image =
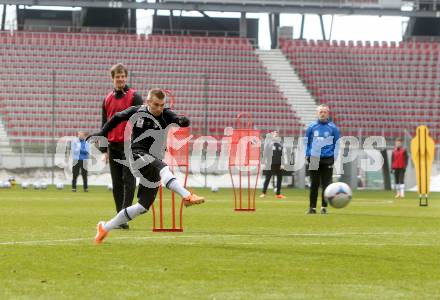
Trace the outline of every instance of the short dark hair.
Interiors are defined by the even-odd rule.
[[[154,96],[160,100],[163,100],[165,98],[165,94],[163,90],[158,88],[154,88],[149,90],[149,94],[152,96]]]
[[[321,104],[317,106],[317,110],[318,112],[320,108],[325,108],[329,111],[330,110],[328,105],[323,103],[321,103]]]
[[[397,142],[397,141],[402,142],[402,138],[398,137],[394,140]]]
[[[125,73],[126,76],[128,76],[128,71],[126,67],[121,63],[117,63],[111,67],[110,72],[113,79],[116,73]]]

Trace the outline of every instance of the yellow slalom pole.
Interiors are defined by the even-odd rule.
[[[416,128],[416,135],[411,141],[411,149],[412,159],[415,166],[417,181],[419,197],[419,206],[428,206],[428,197],[430,190],[430,185],[431,169],[434,158],[435,144],[433,140],[429,135],[429,129],[423,125]],[[422,203],[422,198],[424,198],[426,202]]]

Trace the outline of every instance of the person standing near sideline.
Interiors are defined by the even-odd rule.
[[[109,162],[113,189],[112,189],[116,210],[118,212],[127,207],[131,206],[133,201],[136,185],[136,181],[134,176],[128,167],[118,162],[117,160],[126,160],[124,149],[124,133],[127,121],[121,123],[110,131],[107,136],[108,140],[108,146],[107,151],[104,155],[104,159]],[[142,97],[132,88],[127,85],[128,74],[128,70],[123,64],[119,63],[111,67],[110,72],[114,87],[112,91],[108,93],[103,102],[102,107],[102,126],[108,121],[117,113],[122,111],[132,106],[143,105]],[[120,229],[129,229],[128,224],[121,224]]]
[[[310,187],[309,204],[309,208],[306,214],[316,214],[316,207],[319,187],[321,186],[322,190],[321,199],[321,214],[327,214],[327,203],[324,198],[324,192],[327,186],[332,182],[333,168],[334,161],[338,154],[337,143],[340,137],[340,131],[336,125],[331,121],[329,119],[329,106],[322,104],[317,107],[318,120],[310,124],[307,129],[305,134],[306,156],[311,183]]]
[[[282,176],[282,172],[283,170],[282,163],[283,148],[280,138],[277,131],[274,131],[268,135],[271,140],[270,143],[267,144],[264,149],[264,157],[266,161],[266,165],[265,167],[266,171],[266,175],[262,191],[260,198],[264,198],[266,195],[269,183],[272,176],[276,175],[277,179],[276,192],[276,198],[281,199],[287,198],[281,194]]]
[[[73,162],[72,173],[72,192],[77,192],[77,179],[80,172],[82,177],[83,183],[83,188],[84,192],[88,192],[88,183],[87,179],[88,173],[86,167],[86,161],[89,157],[90,150],[90,146],[88,142],[86,142],[87,133],[84,131],[78,131],[78,139],[71,142],[71,150]]]
[[[404,181],[405,173],[408,162],[408,154],[406,149],[402,145],[402,139],[398,137],[395,141],[395,147],[392,153],[392,159],[391,157],[392,165],[392,172],[394,173],[396,194],[394,198],[404,198],[404,192],[405,188]]]

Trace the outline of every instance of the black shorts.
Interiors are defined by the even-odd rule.
[[[148,153],[137,152],[133,152],[133,156],[131,160],[130,161],[130,168],[134,174],[136,170],[140,171],[145,168],[147,169],[152,168],[153,168],[159,171],[168,165],[160,159],[159,159]]]
[[[135,176],[140,178],[139,186],[137,195],[138,201],[144,208],[148,210],[153,202],[155,198],[160,185],[161,178],[160,175],[160,170],[167,166],[163,161],[147,153],[138,152],[134,152],[132,157],[130,159],[130,167],[134,175]]]
[[[395,184],[404,184],[405,173],[405,169],[394,169]]]

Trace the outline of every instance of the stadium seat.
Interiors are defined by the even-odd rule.
[[[310,41],[306,44],[299,40],[285,40],[280,44],[282,50],[313,95],[321,102],[329,105],[344,135],[358,132],[353,126],[362,129],[362,134],[383,134],[390,138],[407,134],[413,134],[416,127],[423,124],[429,124],[432,129],[431,134],[435,140],[440,138],[440,132],[435,124],[439,124],[440,119],[439,114],[431,115],[424,112],[429,111],[440,112],[440,103],[438,99],[440,92],[440,80],[438,76],[438,43],[432,42],[421,43],[417,42],[374,42],[372,47],[370,42],[364,45],[360,42],[344,41],[327,43]]]
[[[193,117],[192,132],[195,136],[205,134],[205,115],[213,120],[207,131],[222,135],[224,126],[233,126],[235,117],[238,113],[247,112],[255,116],[257,128],[268,131],[278,128],[283,133],[293,133],[302,127],[297,116],[266,71],[249,41],[245,38],[225,37],[162,35],[132,35],[85,32],[78,33],[34,32],[19,31],[15,32],[0,32],[2,59],[1,74],[16,92],[11,96],[9,88],[0,90],[0,109],[9,136],[34,136],[51,137],[54,121],[56,135],[74,135],[78,129],[97,130],[101,124],[101,107],[103,98],[112,87],[108,69],[117,62],[123,62],[129,69],[129,82],[144,96],[148,88],[160,87],[172,90],[176,98],[176,108],[179,113]],[[52,104],[57,114],[52,118]],[[125,46],[119,45],[123,39]],[[33,121],[26,119],[31,115]],[[274,121],[274,114],[279,116]]]

